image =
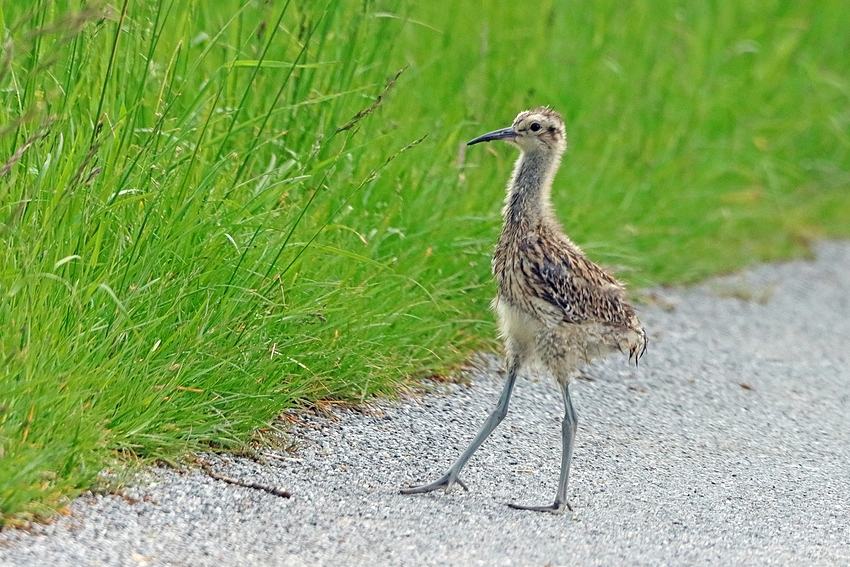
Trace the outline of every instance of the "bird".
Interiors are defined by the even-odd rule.
[[[499,287],[492,306],[496,313],[503,342],[507,378],[496,406],[468,447],[442,477],[431,483],[402,489],[401,494],[420,494],[442,489],[448,494],[457,485],[469,490],[459,476],[469,459],[504,418],[519,372],[527,367],[541,368],[554,376],[563,400],[561,467],[555,499],[552,504],[534,506],[509,503],[510,508],[559,514],[572,509],[567,497],[567,486],[578,419],[571,399],[570,386],[587,365],[619,351],[636,364],[647,348],[647,335],[626,297],[624,286],[607,271],[591,261],[565,233],[556,217],[551,200],[553,181],[567,147],[565,124],[561,114],[548,107],[539,107],[519,113],[512,125],[474,138],[467,145],[502,140],[518,148],[520,152],[511,176],[503,209],[503,225],[492,262],[492,270]]]

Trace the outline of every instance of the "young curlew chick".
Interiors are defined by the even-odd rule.
[[[552,182],[566,147],[565,127],[560,114],[548,108],[542,107],[520,113],[511,127],[487,133],[470,141],[468,145],[498,140],[504,140],[518,147],[521,153],[513,171],[503,212],[504,223],[493,261],[493,271],[498,283],[498,293],[493,303],[505,344],[507,380],[496,407],[470,445],[442,478],[432,483],[401,490],[403,494],[426,493],[443,487],[448,494],[456,483],[467,489],[458,476],[467,461],[505,416],[518,373],[524,366],[536,364],[551,372],[560,387],[565,406],[565,415],[562,424],[562,463],[554,504],[541,506],[510,504],[511,508],[559,513],[570,507],[566,493],[577,419],[570,397],[569,384],[586,364],[620,350],[636,361],[646,350],[646,335],[631,305],[626,302],[623,286],[607,272],[592,262],[564,233],[554,214],[550,197]]]

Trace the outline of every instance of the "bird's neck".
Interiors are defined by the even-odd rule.
[[[504,209],[505,225],[526,224],[535,224],[555,219],[551,202],[551,188],[555,173],[560,163],[561,156],[554,153],[534,152],[536,153],[522,153],[516,163],[509,187]]]

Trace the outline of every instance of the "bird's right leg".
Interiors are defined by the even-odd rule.
[[[566,509],[573,510],[567,499],[567,487],[574,442],[577,424],[577,416],[571,400],[569,388],[569,381],[559,382],[563,396],[565,407],[565,413],[562,423],[562,454],[561,469],[555,501],[552,505],[534,506],[521,505],[509,502],[508,506],[515,509],[548,512],[555,514],[560,514]]]
[[[402,489],[400,494],[412,494],[425,493],[444,488],[446,493],[450,492],[454,484],[458,484],[466,490],[466,486],[459,478],[459,473],[474,453],[504,418],[506,414],[512,392],[521,364],[518,356],[513,356],[508,366],[508,376],[496,407],[487,419],[469,446],[443,476],[430,484]]]

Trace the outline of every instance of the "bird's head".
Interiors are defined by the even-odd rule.
[[[484,134],[470,141],[467,145],[497,140],[504,140],[517,146],[525,153],[535,153],[540,152],[562,154],[566,148],[566,136],[564,122],[559,113],[547,107],[539,107],[534,109],[522,112],[517,116],[512,126]]]

